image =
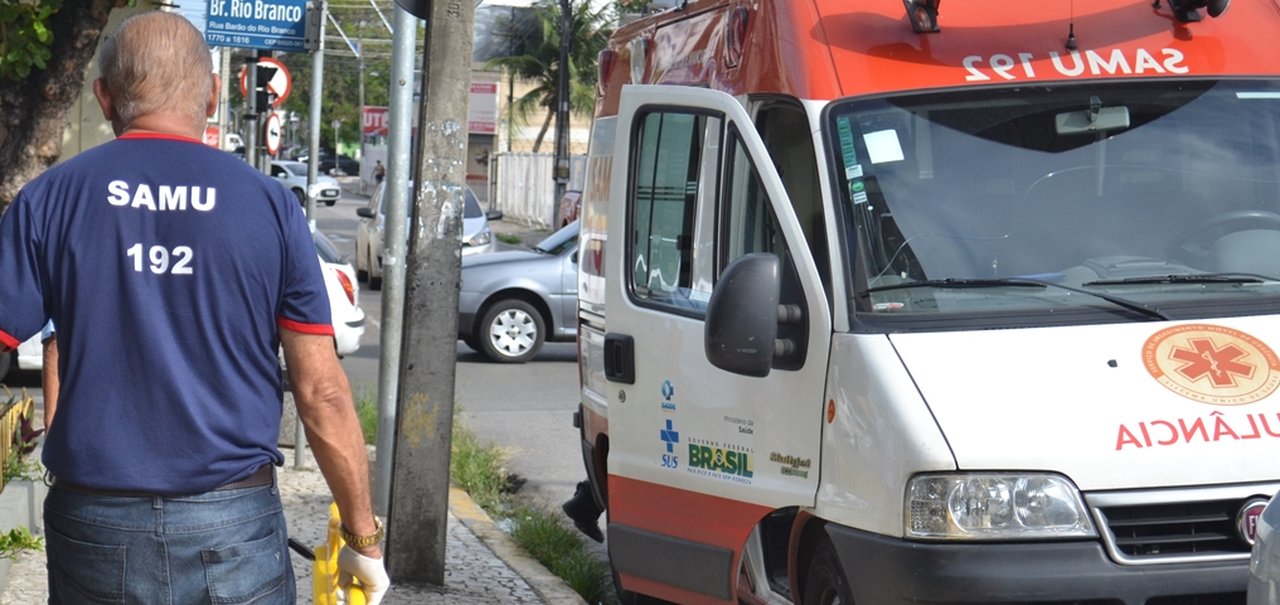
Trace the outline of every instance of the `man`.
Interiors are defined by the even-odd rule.
[[[377,160],[373,169],[373,173],[375,180],[377,184],[381,184],[385,177],[385,168],[379,159]]]
[[[101,44],[95,94],[118,139],[77,155],[27,184],[0,220],[0,343],[12,349],[51,319],[56,326],[60,392],[42,456],[53,482],[44,509],[50,602],[198,603],[213,602],[293,603],[295,595],[283,510],[273,470],[284,461],[276,445],[282,407],[277,347],[282,345],[300,415],[318,463],[339,507],[348,543],[339,556],[340,575],[356,577],[376,604],[389,586],[380,553],[381,526],[372,513],[365,451],[347,382],[334,354],[328,302],[307,224],[290,192],[233,156],[200,143],[205,120],[216,109],[218,85],[202,35],[180,15],[151,11],[128,19]]]

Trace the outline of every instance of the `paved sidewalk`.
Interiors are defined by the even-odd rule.
[[[503,603],[522,604],[581,605],[583,600],[558,578],[516,548],[510,540],[464,492],[455,489],[450,491],[450,511],[447,530],[445,586],[394,585],[383,602],[387,604],[438,604],[459,605]],[[322,543],[326,532],[330,493],[308,452],[308,468],[294,469],[291,449],[284,449],[288,461],[278,474],[291,537],[310,547]],[[8,584],[0,594],[0,605],[25,605],[48,602],[44,552],[23,554],[10,568]],[[310,564],[294,553],[292,557],[298,588],[298,603],[312,603]]]

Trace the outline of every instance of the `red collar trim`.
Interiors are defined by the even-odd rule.
[[[190,137],[179,135],[154,132],[127,132],[117,137],[117,140],[135,140],[156,139],[198,143],[203,144],[202,140]]]

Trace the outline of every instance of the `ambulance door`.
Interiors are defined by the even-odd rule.
[[[669,86],[629,86],[622,89],[610,202],[607,265],[605,369],[609,382],[609,541],[612,560],[625,589],[680,602],[730,600],[743,545],[753,527],[772,510],[815,504],[831,321],[817,270],[784,188],[745,110],[734,97],[712,90]],[[724,370],[709,361],[705,336],[708,306],[726,268],[747,254],[776,266],[776,306],[784,309],[776,338],[792,350],[775,358],[759,377]]]

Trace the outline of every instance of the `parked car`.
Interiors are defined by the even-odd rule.
[[[581,200],[582,192],[570,190],[563,195],[558,204],[558,214],[561,228],[578,219],[581,206]]]
[[[382,256],[384,248],[383,235],[385,227],[385,207],[387,183],[383,182],[376,187],[367,206],[358,208],[356,212],[361,218],[357,227],[356,240],[356,273],[361,282],[367,280],[371,290],[380,290],[382,280]],[[462,254],[465,256],[493,251],[494,237],[488,221],[502,218],[501,211],[483,212],[473,192],[465,188],[463,222],[460,236],[462,241]]]
[[[1256,518],[1254,527],[1255,537],[1249,569],[1249,579],[1247,595],[1247,605],[1280,605],[1280,526],[1280,493],[1277,493]],[[1250,521],[1246,514],[1249,505],[1245,509],[1241,514],[1246,529]]]
[[[531,250],[508,250],[462,258],[459,300],[459,338],[471,348],[495,361],[506,363],[524,363],[534,357],[546,341],[571,341],[576,337],[578,221],[574,221],[546,238]]]
[[[360,163],[356,160],[348,156],[340,154],[335,157],[333,154],[323,152],[319,155],[318,166],[318,171],[324,174],[339,176],[348,175],[360,175]],[[298,156],[298,161],[305,163],[309,162],[309,155]]]
[[[4,379],[10,371],[40,370],[43,366],[43,349],[41,341],[42,333],[37,333],[26,341],[22,342],[16,350],[0,353],[0,380]]]
[[[308,185],[308,165],[299,161],[275,160],[271,164],[271,175],[284,183],[297,198],[300,204],[305,205]],[[312,187],[317,203],[321,203],[332,207],[341,196],[341,189],[339,183],[332,177],[325,174],[321,171]]]
[[[329,297],[335,336],[335,347],[339,358],[358,351],[365,329],[365,313],[358,303],[359,288],[353,267],[320,230],[313,230],[313,237]]]

